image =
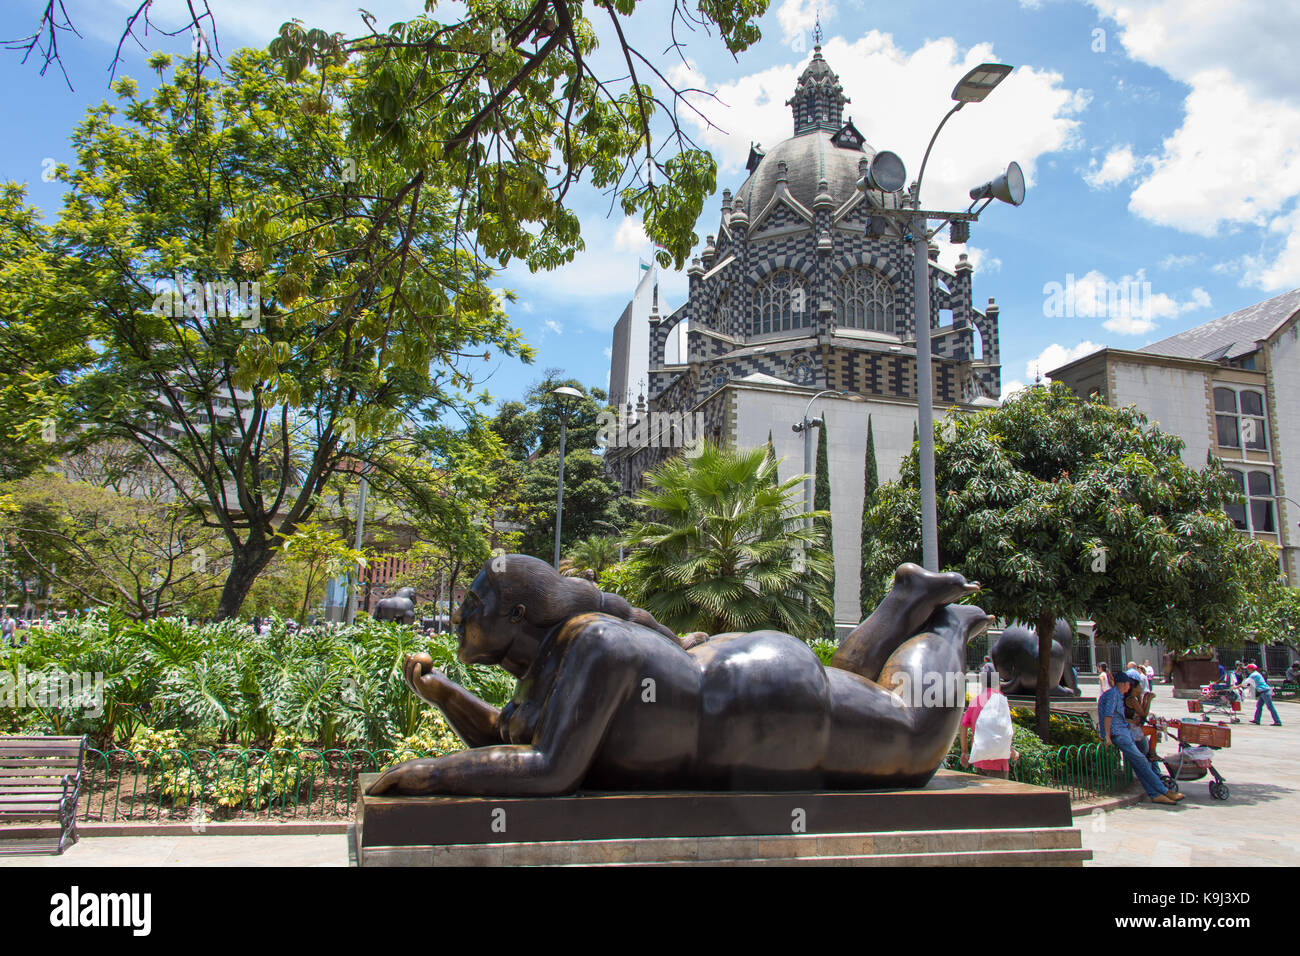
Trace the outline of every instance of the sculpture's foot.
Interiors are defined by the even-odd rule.
[[[978,582],[968,583],[961,574],[954,572],[934,573],[912,563],[905,563],[897,569],[890,592],[872,614],[842,641],[832,661],[832,666],[851,671],[871,680],[877,679],[886,661],[903,642],[916,635],[929,618],[940,608],[979,590]]]

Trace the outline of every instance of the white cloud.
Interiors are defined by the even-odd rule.
[[[1060,73],[1021,66],[985,102],[969,107],[946,124],[927,165],[923,199],[927,206],[965,208],[969,203],[968,189],[1000,174],[1012,158],[1019,162],[1032,189],[1037,161],[1043,154],[1076,146],[1079,114],[1089,102],[1087,94],[1063,87]],[[952,38],[930,40],[911,53],[897,46],[891,35],[873,31],[851,43],[835,36],[824,43],[824,56],[839,76],[850,103],[845,109],[874,149],[891,149],[903,157],[911,175],[917,175],[924,148],[950,101],[953,83],[974,66],[997,58],[990,44],[979,44],[962,53]],[[698,141],[713,152],[723,172],[720,182],[740,181],[751,141],[774,144],[791,136],[790,113],[786,103],[808,58],[803,57],[719,86],[716,101],[697,96],[693,102],[715,123],[713,129],[692,115]]]
[[[1131,176],[1137,167],[1137,161],[1130,146],[1126,145],[1110,150],[1100,165],[1097,164],[1095,158],[1091,161],[1089,170],[1083,177],[1088,184],[1095,189],[1099,189],[1118,184]]]
[[[1171,253],[1163,258],[1159,264],[1160,268],[1166,270],[1184,268],[1192,265],[1199,261],[1200,256],[1195,254],[1179,255]]]
[[[1027,387],[1023,381],[1017,380],[1012,380],[1002,384],[1001,402],[1005,402],[1016,393],[1023,390]]]
[[[834,5],[826,0],[783,0],[777,11],[777,18],[782,30],[784,43],[794,43],[797,49],[804,49],[806,44],[800,42],[812,31],[820,13],[823,25],[834,16]]]
[[[1293,56],[1295,29],[1273,0],[1238,0],[1230,5],[1211,0],[1091,0],[1096,10],[1120,24],[1122,45],[1133,59],[1160,69],[1189,87],[1182,126],[1164,141],[1159,153],[1148,158],[1152,169],[1130,196],[1130,210],[1147,220],[1207,237],[1245,226],[1260,229],[1265,251],[1245,262],[1240,282],[1270,291],[1300,284],[1300,85],[1300,58]]]
[[[557,335],[563,334],[563,326],[555,321],[549,319],[544,321],[544,325],[547,330]]]
[[[612,347],[607,346],[602,349],[605,358],[609,359],[612,358]]]
[[[616,230],[614,236],[613,243],[616,250],[627,252],[649,251],[651,244],[641,222],[630,217],[625,217]]]
[[[955,245],[946,238],[946,230],[935,237],[934,241],[939,247],[938,263],[950,271],[954,270],[962,253],[966,254],[974,272],[987,274],[1000,271],[1002,264],[1000,259],[990,254],[987,250],[967,244]]]
[[[1048,372],[1101,349],[1102,345],[1089,341],[1083,341],[1073,346],[1067,347],[1055,343],[1048,346],[1034,358],[1026,362],[1024,374],[1027,380],[1048,379]]]
[[[1155,328],[1157,319],[1172,318],[1187,312],[1209,307],[1212,299],[1203,288],[1197,287],[1191,290],[1187,299],[1180,301],[1167,293],[1154,291],[1144,269],[1137,270],[1135,275],[1126,275],[1113,280],[1095,268],[1079,278],[1069,273],[1063,282],[1053,281],[1044,285],[1044,318],[1102,318],[1106,330],[1122,335],[1142,335]]]

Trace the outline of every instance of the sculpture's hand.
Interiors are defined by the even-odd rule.
[[[403,672],[406,683],[415,694],[425,700],[438,706],[442,706],[446,699],[446,692],[449,687],[454,686],[442,672],[433,666],[432,657],[427,653],[423,652],[405,656]]]
[[[367,790],[367,794],[372,796],[389,795],[425,794],[431,791],[434,777],[433,764],[437,758],[423,758],[404,762],[383,773]]]

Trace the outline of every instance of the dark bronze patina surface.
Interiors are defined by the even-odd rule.
[[[843,641],[832,667],[824,667],[805,642],[772,630],[692,637],[684,643],[644,611],[584,580],[559,576],[547,563],[530,557],[504,555],[491,559],[473,583],[455,617],[462,662],[499,665],[520,679],[515,699],[498,711],[437,672],[427,654],[407,658],[405,676],[414,692],[440,709],[470,749],[443,757],[408,761],[386,772],[368,788],[369,795],[560,795],[582,790],[749,790],[764,791],[922,787],[931,779],[953,740],[964,705],[965,643],[991,621],[979,608],[949,603],[979,589],[956,573],[934,574],[910,563],[899,568],[892,590],[876,611]]]
[[[405,587],[396,591],[393,596],[382,599],[377,602],[372,616],[376,620],[389,620],[407,624],[413,624],[415,619],[415,606],[414,602],[416,595],[415,588]]]
[[[1037,633],[1023,624],[1012,623],[1001,634],[991,650],[990,655],[1001,680],[1001,690],[1008,696],[1033,696],[1036,692],[1039,644]],[[1074,633],[1070,623],[1063,619],[1058,619],[1053,634],[1049,674],[1051,683],[1050,696],[1077,697],[1079,692],[1072,664]]]

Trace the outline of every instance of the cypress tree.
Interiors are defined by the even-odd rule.
[[[859,618],[865,618],[872,603],[872,587],[864,565],[870,546],[868,515],[873,504],[878,486],[878,469],[874,444],[872,420],[869,414],[868,432],[864,468],[864,490],[861,532],[861,554],[863,569],[860,579],[860,605]]]
[[[772,432],[769,429],[769,436],[767,441],[766,456],[768,462],[776,462]],[[775,467],[771,473],[771,484],[775,486],[779,485],[778,471]]]
[[[827,512],[827,518],[819,520],[818,525],[824,535],[826,553],[832,558],[832,571],[830,583],[830,592],[834,595],[833,538],[832,532],[830,482],[829,478],[827,426],[825,414],[823,413],[819,432],[816,465],[814,497],[814,510]],[[818,616],[822,624],[823,636],[829,640],[836,640],[834,612],[819,612]]]

